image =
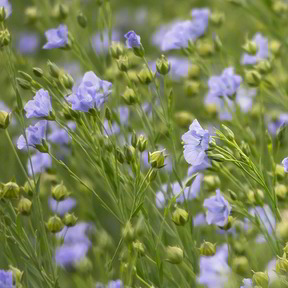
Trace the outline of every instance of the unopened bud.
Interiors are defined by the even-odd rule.
[[[140,256],[144,256],[145,251],[145,247],[143,243],[137,240],[138,241],[133,242],[132,245],[134,249],[138,254]]]
[[[127,163],[131,163],[132,162],[134,158],[135,148],[132,146],[125,145],[124,148],[124,152],[125,158]]]
[[[147,68],[143,68],[137,75],[137,76],[139,80],[142,84],[146,84],[147,85],[151,83],[155,75],[151,70]]]
[[[77,16],[77,21],[80,27],[85,28],[87,27],[87,18],[81,11]]]
[[[61,183],[57,185],[52,188],[52,195],[53,199],[55,199],[57,201],[61,201],[68,197],[70,193],[68,191],[66,187],[63,183],[62,181]]]
[[[78,219],[74,214],[75,213],[66,213],[63,218],[62,220],[64,225],[68,227],[76,226],[75,225]]]
[[[255,87],[259,86],[260,82],[261,82],[262,78],[261,74],[256,70],[248,70],[246,71],[245,72],[245,79],[248,85],[253,86],[251,87]]]
[[[125,159],[125,157],[123,153],[120,149],[120,148],[117,147],[116,150],[116,157],[118,161],[122,164],[124,163]]]
[[[127,72],[129,67],[128,57],[125,55],[121,55],[117,61],[117,65],[119,70],[123,72]]]
[[[135,104],[137,100],[136,95],[133,89],[132,89],[127,86],[122,97],[124,101],[127,105],[131,105]]]
[[[137,146],[137,136],[135,131],[133,130],[131,138],[131,144],[135,149]]]
[[[20,78],[17,77],[16,79],[17,83],[22,89],[27,90],[31,89],[31,83],[24,79]]]
[[[232,269],[235,273],[240,275],[244,277],[248,275],[249,275],[250,271],[250,267],[248,259],[244,256],[239,256],[241,257],[237,257],[232,260]]]
[[[225,14],[222,12],[215,12],[211,14],[210,17],[211,22],[215,25],[218,26],[222,25],[225,20]]]
[[[62,75],[61,73],[61,80],[63,84],[66,89],[72,90],[74,83],[74,81],[71,75],[67,73],[63,73]]]
[[[258,47],[256,42],[249,40],[247,40],[245,44],[242,46],[243,50],[252,55],[255,55],[258,51]]]
[[[50,74],[53,78],[57,78],[58,79],[61,73],[61,71],[59,67],[54,63],[49,60],[48,60],[47,64],[49,68],[49,72]]]
[[[183,209],[177,207],[175,211],[173,212],[172,216],[172,220],[175,224],[179,226],[183,226],[188,222],[189,216],[188,212]]]
[[[123,55],[124,51],[123,45],[119,42],[112,42],[111,46],[110,47],[110,51],[111,55],[114,59],[118,59]]]
[[[166,157],[164,153],[165,150],[160,150],[162,151],[156,151],[151,153],[150,151],[148,154],[148,161],[153,168],[157,168],[159,169],[165,166],[165,157]]]
[[[8,112],[0,110],[0,129],[5,129],[9,126],[10,122],[10,114]]]
[[[265,74],[269,73],[272,69],[272,68],[271,64],[269,60],[262,60],[256,65],[255,66],[256,70],[260,72],[261,74]]]
[[[209,39],[204,39],[206,40],[200,39],[196,42],[196,49],[199,55],[203,57],[211,56],[215,51],[215,47],[213,42]]]
[[[137,147],[140,152],[144,152],[146,150],[147,146],[147,142],[148,142],[146,137],[144,135],[140,135],[138,138],[137,145]]]
[[[6,18],[6,12],[4,7],[2,5],[0,8],[0,24],[2,21],[3,23]]]
[[[224,135],[226,136],[228,140],[233,141],[235,138],[235,136],[232,130],[223,124],[222,123],[222,127],[224,131]]]
[[[269,279],[268,274],[267,272],[255,272],[252,278],[252,280],[253,284],[263,288],[268,288],[269,283]]]
[[[30,215],[32,206],[32,202],[27,198],[22,197],[19,202],[17,208],[18,211],[23,215]]]
[[[283,199],[281,200],[285,199],[285,198],[287,194],[287,187],[283,184],[277,184],[274,189],[275,189],[275,192],[278,198]]]
[[[43,75],[43,70],[41,68],[35,67],[34,66],[33,71],[34,75],[37,77],[41,78]]]
[[[172,264],[179,264],[183,261],[184,255],[183,250],[181,248],[174,246],[168,246],[166,249],[166,261],[171,263]]]
[[[135,238],[135,232],[130,221],[128,221],[125,225],[125,226],[122,230],[122,235],[125,241],[130,242],[132,242]]]
[[[200,75],[201,71],[200,67],[198,65],[194,64],[188,69],[188,78],[193,79],[198,79]]]
[[[199,251],[202,256],[211,256],[215,255],[216,251],[216,244],[215,244],[208,242],[204,241],[201,245],[199,249]]]
[[[134,46],[133,49],[134,54],[137,56],[142,58],[145,54],[145,51],[143,46],[142,45],[141,43],[139,47]]]
[[[10,44],[11,40],[11,36],[9,30],[7,29],[3,29],[5,30],[1,30],[0,33],[0,48],[4,47]]]
[[[184,85],[186,94],[188,97],[193,97],[199,95],[200,91],[200,86],[201,88],[200,82],[191,80],[190,81],[186,81],[185,86]]]
[[[187,111],[179,111],[174,114],[174,119],[177,124],[181,127],[185,128],[189,126],[193,121],[195,119],[194,115]]]
[[[171,66],[169,62],[165,56],[163,55],[161,55],[161,57],[157,59],[156,64],[156,68],[158,73],[162,75],[164,75],[168,74],[170,70],[170,66]]]
[[[8,199],[18,198],[20,193],[20,187],[16,184],[18,183],[13,182],[9,182],[3,185],[1,190],[2,190],[0,194],[1,194],[1,199],[2,197]]]
[[[64,225],[61,219],[56,215],[51,217],[50,217],[46,225],[47,229],[51,232],[53,233],[57,233],[61,231],[63,229]]]

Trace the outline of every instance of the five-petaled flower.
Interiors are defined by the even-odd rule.
[[[48,49],[62,48],[68,45],[68,29],[66,25],[62,24],[60,24],[57,28],[53,29],[51,29],[45,32],[45,37],[47,38],[47,42],[43,47],[43,49]]]

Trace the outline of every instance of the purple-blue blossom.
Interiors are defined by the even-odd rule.
[[[25,130],[27,140],[27,144],[23,135],[20,136],[17,141],[17,148],[20,150],[27,148],[27,145],[37,149],[38,146],[42,146],[43,142],[43,140],[45,140],[46,129],[47,125],[47,121],[46,120],[42,120],[33,125],[35,126],[31,125]]]
[[[51,198],[48,199],[48,203],[51,210],[55,213],[61,216],[62,216],[66,213],[67,213],[71,210],[76,206],[76,201],[74,198],[70,197],[67,198],[62,201],[58,202],[51,197]]]
[[[6,14],[6,18],[7,18],[11,15],[12,11],[12,6],[9,2],[8,0],[0,0],[0,7],[4,7],[4,9]]]
[[[112,93],[111,86],[112,88],[112,83],[108,82],[109,81],[102,80],[96,76],[94,72],[90,71],[85,73],[79,86],[74,88],[73,89],[73,93],[67,97],[67,101],[72,104],[72,109],[80,111],[87,112],[91,109],[95,108],[100,109],[107,100],[108,96]]]
[[[231,207],[227,200],[222,196],[220,191],[218,188],[216,191],[216,195],[204,200],[204,202],[203,206],[207,209],[206,216],[206,220],[209,225],[214,224],[221,227],[225,226],[227,223],[229,214],[230,214],[232,208]]]
[[[57,28],[53,29],[51,29],[45,32],[45,36],[47,40],[47,42],[43,47],[43,49],[48,49],[62,48],[68,45],[68,29],[66,25],[62,24],[60,24]]]
[[[51,129],[51,131],[47,138],[50,142],[57,144],[62,144],[66,145],[70,143],[72,140],[71,136],[70,136],[66,130],[60,127],[59,126],[59,125],[54,122],[50,122],[49,125],[49,126]],[[73,132],[76,128],[76,126],[75,122],[71,121],[70,120],[67,124],[68,128],[72,130]]]
[[[48,169],[52,167],[52,159],[50,155],[46,153],[42,153],[38,151],[33,155],[31,157],[31,163],[29,159],[27,163],[27,168],[29,176],[32,176],[33,174],[39,174],[44,172]],[[32,172],[31,164],[32,162],[33,172],[32,174]]]
[[[136,48],[134,47],[139,48],[141,45],[141,40],[140,36],[136,34],[132,29],[131,31],[127,32],[124,36],[126,39],[126,44],[128,48]]]
[[[262,60],[267,59],[269,56],[269,46],[268,39],[264,37],[261,33],[256,33],[254,37],[253,36],[252,41],[256,43],[258,49],[255,55],[251,55],[247,53],[244,53],[243,57],[242,55],[241,64],[244,65],[252,65],[257,63]]]
[[[184,157],[187,163],[197,166],[198,165],[203,164],[204,159],[208,156],[206,156],[206,151],[209,147],[210,135],[209,131],[202,128],[196,118],[189,127],[189,131],[184,134],[181,139],[184,143]]]
[[[284,166],[284,170],[287,174],[288,172],[288,157],[284,158],[282,161],[282,165]]]
[[[3,288],[13,288],[16,286],[13,286],[13,278],[12,271],[8,271],[2,270],[0,268],[0,287]],[[1,1],[0,4],[1,6]]]
[[[41,89],[36,92],[36,94],[33,98],[33,100],[28,101],[24,107],[24,109],[26,112],[26,117],[29,118],[33,118],[33,117],[37,118],[41,118],[48,117],[52,115],[52,109],[51,98],[47,90]]]
[[[108,120],[105,120],[103,125],[105,129],[104,132],[104,133],[108,135],[117,134],[120,132],[120,128],[119,124],[122,125],[123,125],[127,124],[129,116],[129,111],[128,107],[124,106],[119,106],[114,113],[114,115],[118,118],[117,120],[119,121],[113,121],[110,127],[109,122]]]
[[[288,113],[282,113],[279,115],[274,119],[270,119],[267,117],[269,119],[268,122],[268,130],[272,135],[276,135],[277,132],[280,127],[285,124],[288,124]]]
[[[124,288],[123,282],[119,279],[118,280],[114,280],[110,281],[109,282],[107,286],[107,288]]]
[[[244,286],[239,287],[241,288],[253,288],[253,284],[252,279],[248,278],[244,279],[243,278],[243,282]]]
[[[17,43],[17,49],[20,53],[25,54],[30,54],[34,53],[38,49],[40,42],[38,35],[38,34],[30,32],[23,32],[19,37]]]

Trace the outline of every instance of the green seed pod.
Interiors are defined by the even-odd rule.
[[[144,152],[146,150],[148,141],[147,138],[146,139],[144,135],[140,135],[138,138],[137,145],[137,147],[140,152]]]
[[[133,89],[132,89],[127,86],[122,97],[124,101],[127,105],[132,105],[136,103],[137,101],[136,95]]]
[[[64,225],[68,227],[76,226],[75,225],[78,219],[74,214],[75,213],[66,213],[63,218],[62,220]]]
[[[281,275],[287,275],[288,269],[288,261],[287,259],[283,257],[279,257],[276,262],[276,272]]]
[[[61,231],[63,229],[64,225],[61,219],[56,215],[55,215],[51,217],[50,217],[46,225],[47,229],[52,233],[57,233]]]
[[[117,61],[116,59],[117,65],[119,70],[123,72],[127,72],[129,68],[129,64],[128,57],[125,55],[121,55]]]
[[[169,62],[165,56],[164,55],[160,55],[162,56],[156,60],[156,68],[158,73],[162,75],[164,75],[168,74],[170,70],[170,66],[171,66]]]
[[[283,200],[283,198],[284,200],[287,194],[287,189],[286,185],[282,184],[278,184],[274,187],[275,191],[275,192],[278,198]]]
[[[17,207],[17,211],[18,210],[20,214],[27,216],[30,215],[32,207],[32,202],[27,198],[22,197],[19,202]]]
[[[165,148],[164,150],[152,152],[153,153],[149,152],[148,155],[148,161],[153,168],[157,168],[159,169],[165,166],[165,160],[166,156],[164,154]]]
[[[249,275],[250,271],[250,267],[248,259],[244,256],[239,256],[241,257],[237,257],[232,260],[232,269],[235,273],[240,275],[244,277]]]
[[[121,149],[117,147],[116,150],[116,157],[118,161],[122,164],[125,162],[125,158],[124,153],[120,150]]]
[[[242,46],[243,50],[252,55],[255,55],[258,51],[258,47],[256,42],[252,41],[247,39],[244,45]]]
[[[33,196],[33,191],[34,191],[36,186],[34,181],[32,180],[28,181],[30,182],[26,181],[24,184],[23,188],[25,193],[29,196]]]
[[[257,64],[255,65],[255,69],[261,73],[262,74],[266,74],[270,72],[271,72],[272,68],[271,64],[269,60],[262,60]]]
[[[57,185],[52,188],[52,195],[53,199],[55,199],[57,201],[61,201],[68,197],[71,194],[68,191],[68,190],[65,185],[64,185],[62,181],[61,183]]]
[[[281,42],[280,42],[277,40],[273,40],[269,43],[269,47],[270,51],[274,54],[272,55],[278,56],[280,54],[281,46],[282,46]]]
[[[22,89],[27,90],[31,89],[31,83],[26,80],[17,77],[16,79],[17,83]]]
[[[9,30],[7,29],[3,29],[5,30],[0,31],[0,48],[2,48],[10,44],[11,40],[11,36]]]
[[[220,26],[224,23],[225,19],[225,14],[222,12],[213,12],[210,16],[210,21],[216,26]]]
[[[0,129],[5,129],[9,126],[10,122],[10,114],[5,111],[0,110]]]
[[[117,59],[118,59],[123,55],[124,51],[123,45],[119,42],[112,42],[111,46],[110,47],[110,51],[112,58]],[[119,69],[121,70],[120,67]]]
[[[81,11],[77,16],[77,21],[80,27],[85,28],[87,27],[87,18]]]
[[[199,249],[199,251],[202,256],[211,256],[215,255],[216,251],[216,244],[215,244],[208,242],[204,241],[201,245]]]
[[[262,78],[261,74],[256,70],[249,70],[245,71],[245,79],[248,85],[252,87],[256,87],[259,86],[260,82],[261,82]]]
[[[148,85],[152,82],[155,75],[151,70],[147,68],[143,68],[137,75],[138,79],[139,79],[140,83]]]
[[[174,246],[168,246],[166,249],[166,261],[171,263],[172,264],[179,264],[183,261],[184,255],[183,250],[181,248]]]
[[[199,95],[201,86],[200,82],[191,80],[190,81],[186,81],[184,85],[185,91],[187,96],[189,97],[193,97]]]
[[[4,184],[2,188],[1,197],[2,197],[6,199],[10,199],[19,198],[20,192],[20,188],[17,183],[13,182],[9,182],[5,184]]]
[[[269,283],[269,279],[268,274],[267,272],[254,272],[254,274],[252,278],[252,280],[253,284],[263,288],[268,288]]]
[[[174,114],[174,119],[177,124],[181,127],[185,128],[189,126],[195,118],[194,115],[187,111],[179,111]]]
[[[74,83],[74,81],[71,75],[67,73],[64,73],[60,76],[63,84],[66,89],[72,90]]]
[[[189,219],[189,215],[188,212],[183,209],[177,207],[175,211],[172,214],[172,220],[175,224],[179,226],[183,226],[187,223]]]
[[[191,66],[190,67],[188,71],[188,78],[191,79],[198,79],[201,73],[201,70],[199,66],[195,64],[194,64]]]
[[[44,74],[42,69],[37,67],[34,67],[32,70],[35,76],[41,78],[43,75]]]
[[[49,68],[49,74],[54,78],[58,79],[61,73],[61,71],[59,67],[54,63],[49,60],[48,60],[47,64]]]

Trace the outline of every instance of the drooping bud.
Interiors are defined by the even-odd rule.
[[[52,195],[53,199],[55,199],[57,201],[61,201],[68,197],[70,193],[69,193],[67,188],[66,187],[63,183],[62,181],[61,183],[57,185],[52,188]]]
[[[179,264],[183,261],[184,255],[183,250],[181,248],[174,246],[168,246],[166,249],[166,261],[171,263],[172,264]]]
[[[215,255],[216,251],[216,244],[215,244],[208,242],[204,241],[201,245],[199,249],[199,251],[202,256],[211,256]]]
[[[171,66],[169,62],[165,56],[163,55],[161,55],[161,57],[157,59],[156,64],[156,68],[158,73],[162,75],[164,75],[168,74],[170,70],[170,66]]]
[[[35,76],[41,78],[43,75],[44,74],[42,69],[37,67],[34,67],[32,70]]]
[[[112,42],[111,46],[110,47],[110,51],[112,58],[117,59],[118,59],[123,55],[124,51],[123,45],[119,42]],[[119,69],[121,70],[120,67]]]
[[[285,199],[285,198],[287,194],[287,187],[283,184],[277,184],[274,189],[275,189],[275,192],[278,198],[283,199],[281,200]]]
[[[177,124],[181,127],[185,128],[189,126],[193,121],[195,119],[194,115],[187,111],[179,111],[174,114],[174,119]]]
[[[123,99],[127,105],[132,105],[136,103],[137,99],[136,95],[133,89],[132,89],[127,86],[122,96]]]
[[[269,279],[268,274],[267,272],[255,272],[252,278],[252,280],[253,284],[263,288],[268,288],[269,283]]]
[[[77,21],[80,27],[85,28],[87,27],[87,18],[81,11],[77,16]]]
[[[258,51],[258,47],[256,42],[252,41],[247,39],[245,43],[242,47],[244,50],[245,51],[250,54],[253,55],[255,55]]]
[[[135,232],[130,221],[128,221],[125,225],[125,226],[122,230],[122,235],[125,241],[130,242],[132,242],[135,238]]]
[[[140,152],[144,152],[146,150],[148,141],[146,137],[144,135],[140,135],[138,138],[137,145],[137,147]]]
[[[159,169],[165,166],[165,157],[166,157],[164,153],[165,149],[164,150],[152,152],[153,153],[149,152],[148,155],[148,161],[153,168],[157,168]]]
[[[129,67],[129,63],[128,58],[126,55],[121,55],[117,61],[116,60],[118,68],[118,69],[123,72],[127,72]]]
[[[68,227],[76,226],[75,225],[78,219],[74,214],[75,213],[66,213],[63,218],[62,220],[64,225]]]
[[[151,70],[147,68],[143,68],[137,75],[137,76],[139,80],[142,84],[146,84],[147,85],[151,83],[155,75]]]
[[[3,29],[5,30],[1,30],[0,33],[0,48],[4,47],[10,44],[11,40],[11,36],[9,30],[7,29]]]
[[[189,219],[189,215],[188,212],[183,209],[177,207],[175,211],[172,214],[172,220],[175,224],[179,226],[183,226],[187,223]]]
[[[193,97],[199,95],[201,86],[200,82],[191,80],[190,81],[186,81],[185,84],[185,91],[187,96],[189,97]]]
[[[1,198],[11,199],[18,198],[20,193],[20,188],[17,183],[13,182],[8,182],[2,186],[1,193]]]
[[[49,72],[50,74],[53,78],[57,78],[58,79],[61,73],[61,71],[59,67],[54,63],[49,60],[48,60],[47,64],[49,68]]]
[[[9,126],[10,122],[10,114],[8,112],[0,110],[0,129],[5,129]]]
[[[245,73],[245,79],[248,85],[253,86],[251,87],[255,87],[259,86],[260,82],[261,82],[262,78],[261,74],[256,70],[246,70]]]
[[[50,217],[46,225],[47,229],[51,232],[53,233],[57,233],[61,231],[63,229],[64,225],[61,219],[56,215],[55,215],[51,217]]]
[[[17,208],[17,209],[22,215],[26,215],[26,216],[30,215],[32,207],[32,202],[27,198],[22,197],[19,202]]]

